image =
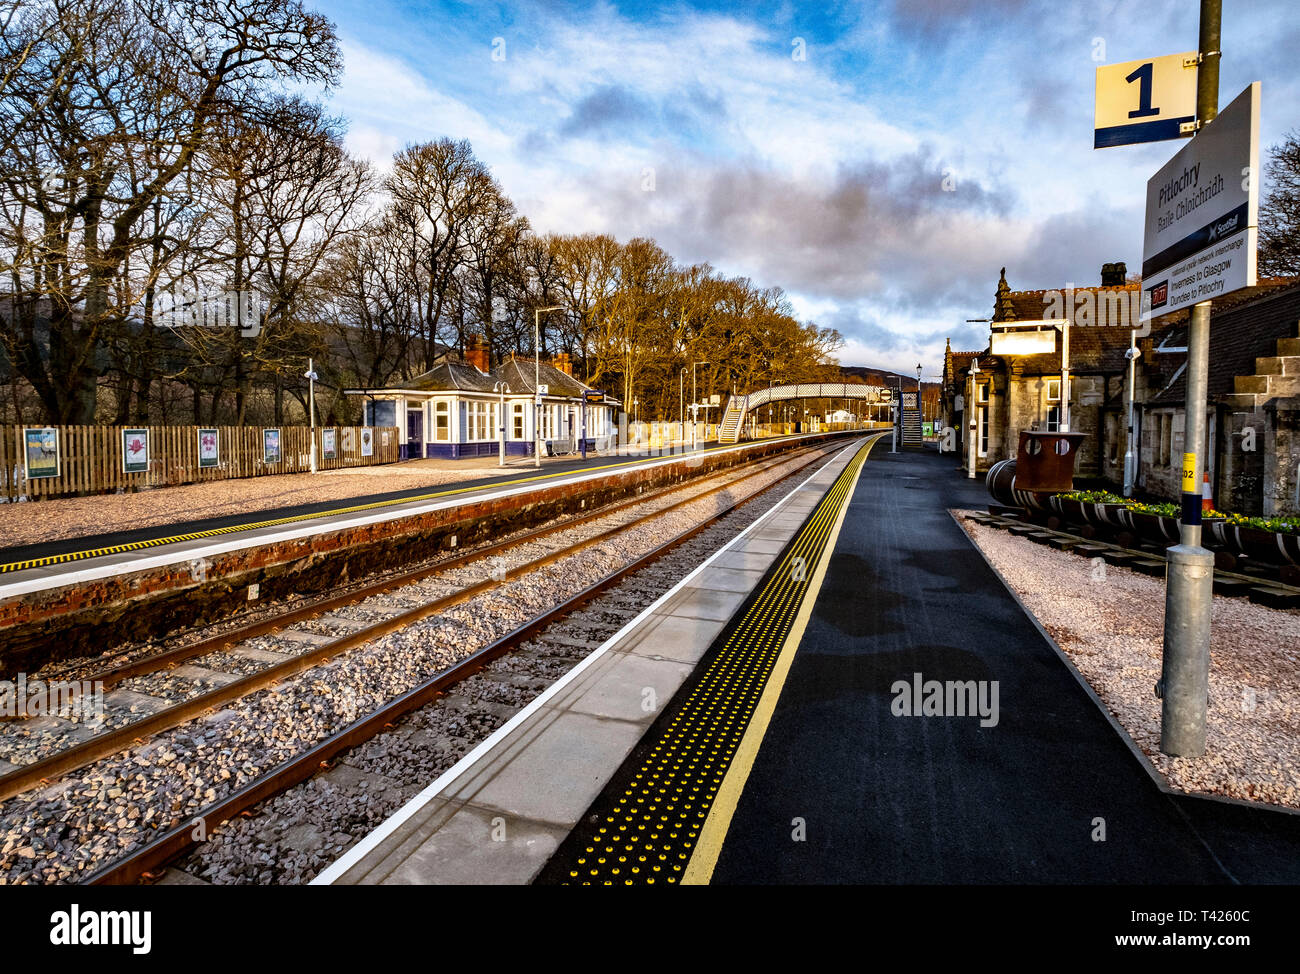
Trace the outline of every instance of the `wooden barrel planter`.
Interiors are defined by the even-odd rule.
[[[1088,502],[1083,505],[1085,515],[1092,524],[1110,532],[1127,532],[1131,530],[1123,515],[1127,509],[1124,504],[1111,502]]]
[[[1238,555],[1243,555],[1253,560],[1270,564],[1300,566],[1300,534],[1270,531],[1245,525],[1224,525],[1223,532],[1228,548]]]
[[[1177,544],[1181,538],[1178,518],[1129,509],[1124,510],[1124,516],[1133,532],[1142,539],[1157,544]]]

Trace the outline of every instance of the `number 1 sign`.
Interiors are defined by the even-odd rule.
[[[1195,121],[1198,55],[1197,51],[1097,67],[1094,133],[1094,148],[1167,140],[1193,135]]]

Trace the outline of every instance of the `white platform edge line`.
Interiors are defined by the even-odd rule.
[[[104,578],[133,573],[274,543],[289,541],[337,530],[345,530],[382,522],[417,516],[461,505],[471,500],[477,502],[494,500],[542,487],[547,488],[578,483],[634,467],[638,469],[649,469],[692,457],[689,452],[624,464],[611,464],[604,468],[580,474],[556,474],[555,479],[543,478],[544,482],[533,480],[523,484],[506,485],[493,493],[448,497],[413,508],[400,508],[401,501],[385,510],[364,513],[324,525],[313,522],[330,516],[329,512],[323,512],[301,526],[265,534],[232,538],[227,541],[203,544],[205,539],[171,544],[201,544],[201,547],[181,549],[169,547],[165,553],[73,571],[51,574],[6,584],[0,581],[0,600]],[[701,458],[751,447],[760,441],[715,448],[698,454]],[[101,557],[116,558],[129,555],[133,552],[122,552]],[[43,572],[58,566],[43,566],[29,570]],[[466,489],[466,495],[477,489],[492,490],[488,487]],[[805,434],[793,439],[798,440],[818,434]]]
[[[660,606],[747,535],[782,508],[800,490],[855,447],[850,446],[836,454],[831,461],[812,474],[751,524],[710,556],[596,649],[429,785],[313,879],[308,885],[331,885],[377,847],[411,817],[504,740],[517,727],[539,710],[550,699],[558,694],[641,623]]]

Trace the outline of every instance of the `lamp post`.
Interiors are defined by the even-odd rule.
[[[692,450],[696,449],[697,445],[698,393],[697,388],[696,365],[710,363],[706,360],[692,362],[692,396],[693,400],[692,407]]]
[[[684,380],[687,368],[683,365],[680,370],[679,381],[679,408],[680,412],[679,419],[679,426],[683,443],[685,439],[684,432],[685,419],[684,402]]]
[[[562,310],[562,306],[548,306],[535,309],[535,331],[534,335],[535,355],[535,368],[533,398],[533,433],[535,468],[540,468],[540,445],[539,418],[541,401],[540,390],[540,313],[558,310]]]
[[[316,424],[315,417],[314,384],[318,377],[314,369],[314,360],[309,357],[308,369],[304,376],[309,382],[309,393],[310,435],[311,439],[310,452],[310,472],[314,474],[318,472],[316,441]]]
[[[922,426],[924,419],[922,393],[922,385],[921,381],[923,368],[921,362],[916,366],[917,378],[917,401],[918,423],[918,433],[922,433]]]
[[[498,430],[499,436],[499,467],[504,467],[506,463],[506,434],[505,393],[507,386],[505,382],[501,381],[494,384],[494,391],[499,392],[499,426]]]
[[[970,370],[970,394],[966,403],[965,416],[970,434],[969,438],[968,459],[968,479],[974,479],[976,475],[976,454],[978,446],[978,415],[976,405],[976,377],[979,373],[978,359],[972,359]]]

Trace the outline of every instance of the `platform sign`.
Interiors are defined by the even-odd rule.
[[[1166,140],[1190,136],[1193,131],[1191,123],[1195,122],[1198,54],[1196,51],[1097,67],[1094,124],[1094,148],[1099,148]]]
[[[45,479],[58,477],[60,472],[59,438],[57,428],[24,428],[23,433],[23,442],[26,479]]]
[[[589,389],[584,391],[584,400],[589,403],[599,403],[604,401],[605,394],[603,390],[595,390]]]
[[[264,428],[263,433],[263,462],[267,465],[278,464],[282,461],[280,428]]]
[[[1055,352],[1057,344],[1057,333],[1053,322],[1044,321],[1042,328],[1015,331],[995,329],[991,331],[991,353],[1001,355],[1023,355]]]
[[[1148,181],[1142,273],[1143,287],[1141,319],[1145,321],[1256,284],[1256,260],[1258,204],[1260,82],[1252,83]]]
[[[200,468],[214,468],[219,466],[219,431],[214,428],[202,428],[197,431],[198,447],[198,463]]]
[[[333,460],[337,459],[337,431],[333,428],[326,428],[322,430],[322,446],[323,458],[326,460]]]
[[[123,473],[138,473],[147,472],[149,464],[149,430],[145,428],[122,429]]]

